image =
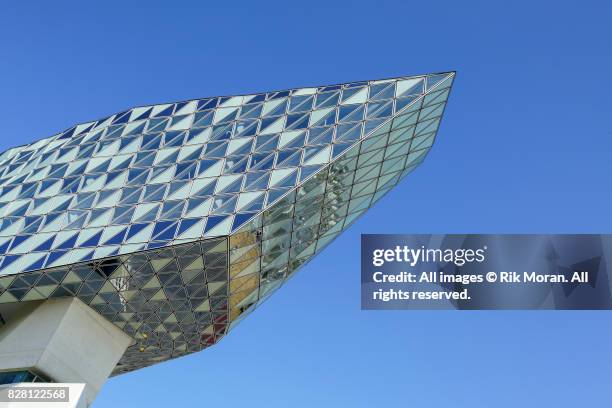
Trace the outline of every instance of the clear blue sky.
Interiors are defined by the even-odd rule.
[[[26,1],[3,2],[0,13],[0,149],[51,135],[73,124],[120,111],[131,106],[211,96],[451,70],[459,71],[437,142],[425,163],[220,343],[209,350],[109,380],[94,408],[183,406],[206,407],[364,407],[389,406],[440,407],[545,407],[610,406],[612,402],[612,312],[366,312],[360,310],[359,238],[361,233],[544,232],[612,232],[610,211],[612,162],[611,90],[609,77],[612,67],[610,1],[503,2],[475,1],[246,1],[145,1],[64,2]]]

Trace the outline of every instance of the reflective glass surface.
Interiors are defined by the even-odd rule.
[[[55,136],[0,153],[0,304],[75,295],[137,340],[114,370],[117,374],[199,350],[216,342],[220,337],[423,161],[435,139],[455,73],[418,76],[248,95],[219,97],[135,108],[93,122],[77,125]]]
[[[26,370],[22,370],[18,371],[10,371],[0,372],[0,385],[21,383],[40,382],[49,382],[47,379],[30,371]]]

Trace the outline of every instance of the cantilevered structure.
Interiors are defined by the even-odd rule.
[[[215,342],[424,160],[434,141],[454,76],[453,72],[255,94],[209,98],[134,108],[96,121],[80,124],[47,139],[8,150],[0,156],[0,323],[0,382],[25,381],[35,378],[65,382],[87,382],[91,399],[107,375],[120,374],[204,349]],[[86,336],[90,326],[108,335],[80,341],[84,357],[113,343],[107,354],[96,356],[106,362],[99,378],[90,380],[86,371],[71,368],[72,362],[64,362],[66,370],[53,370],[57,362],[45,362],[45,349],[53,349],[57,335],[54,324],[72,324]],[[22,336],[38,330],[41,321],[51,322],[39,354],[16,362]],[[52,361],[64,359],[61,351],[54,351]]]

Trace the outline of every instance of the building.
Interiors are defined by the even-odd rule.
[[[107,378],[210,347],[425,159],[434,141],[454,77],[452,72],[446,73],[289,90],[259,94],[210,98],[134,108],[96,121],[81,124],[48,138],[0,154],[0,331],[0,382],[36,381],[85,382],[89,402]]]

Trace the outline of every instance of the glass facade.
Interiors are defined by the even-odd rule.
[[[27,370],[22,370],[18,371],[10,371],[0,372],[0,385],[12,384],[28,382],[49,382],[47,379],[32,372]]]
[[[78,125],[52,137],[0,154],[0,304],[75,295],[137,340],[117,365],[115,375],[206,348],[211,345],[402,179],[422,161],[433,144],[455,73],[438,74],[246,95],[210,98],[136,108],[99,120]]]

